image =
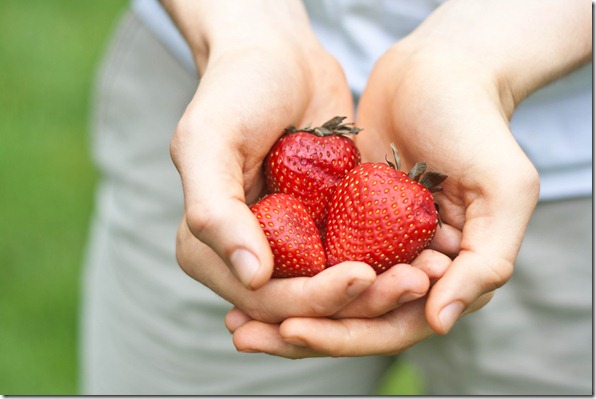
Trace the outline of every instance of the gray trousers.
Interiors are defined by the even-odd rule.
[[[497,290],[491,302],[479,311],[461,319],[447,336],[435,336],[406,352],[406,357],[419,366],[425,375],[428,391],[439,394],[468,395],[591,395],[593,372],[592,286],[593,282],[592,255],[592,198],[540,203],[534,213],[517,260],[513,276],[504,286]]]
[[[96,91],[92,144],[93,155],[101,174],[86,259],[81,312],[81,388],[83,394],[234,395],[243,394],[276,395],[327,394],[348,395],[371,394],[393,360],[389,357],[289,360],[265,355],[237,353],[223,322],[224,313],[232,306],[182,272],[175,261],[175,233],[184,208],[180,180],[169,156],[169,142],[177,122],[196,88],[199,80],[182,67],[133,15],[126,15],[119,27],[100,70]],[[406,352],[428,378],[430,393],[457,394],[591,393],[591,200],[580,201],[540,204],[532,222],[514,277],[483,310],[462,319],[447,337],[435,337]]]

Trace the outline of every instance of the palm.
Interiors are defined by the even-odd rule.
[[[440,297],[453,297],[455,289],[460,289],[463,274],[467,276],[469,288],[457,295],[466,306],[477,297],[498,287],[508,279],[528,221],[537,199],[536,172],[513,138],[508,128],[507,113],[501,109],[498,94],[490,84],[464,70],[433,69],[432,65],[419,65],[418,69],[401,69],[398,61],[390,54],[381,59],[372,74],[359,106],[358,123],[365,131],[356,140],[366,160],[383,161],[392,141],[399,148],[405,169],[424,159],[431,168],[449,175],[443,186],[443,191],[436,194],[435,198],[440,207],[441,218],[447,227],[438,231],[434,246],[455,259],[444,277],[432,290],[427,311],[429,315],[440,311]],[[436,330],[441,330],[431,316],[429,321]]]

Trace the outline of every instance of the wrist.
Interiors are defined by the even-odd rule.
[[[452,49],[441,46],[429,45],[425,42],[418,42],[417,38],[409,37],[392,46],[381,59],[380,64],[389,69],[383,72],[384,76],[392,76],[386,83],[391,86],[387,93],[401,93],[400,98],[423,98],[430,93],[442,93],[445,97],[466,98],[483,98],[483,101],[488,100],[487,104],[492,103],[494,108],[508,117],[513,113],[516,103],[507,80],[498,70],[473,57],[456,56]]]
[[[254,51],[266,54],[273,53],[276,57],[282,57],[286,51],[294,51],[299,48],[307,49],[319,46],[318,41],[310,27],[307,14],[301,1],[291,0],[281,2],[220,0],[216,1],[186,0],[161,0],[164,6],[182,33],[191,49],[200,73],[204,72],[208,61],[226,54],[239,54]]]
[[[451,0],[440,7],[411,34],[395,46],[398,53],[417,56],[418,61],[429,62],[439,68],[438,72],[445,69],[455,73],[458,68],[493,85],[508,116],[518,104],[535,90],[570,72],[590,60],[592,52],[591,15],[590,3],[584,0],[571,0],[567,2],[539,0],[528,0],[521,2],[514,0],[488,0],[481,2],[470,0]]]

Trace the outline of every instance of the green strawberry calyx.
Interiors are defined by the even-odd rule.
[[[315,135],[319,137],[323,137],[335,135],[355,135],[364,129],[362,129],[355,127],[354,123],[341,123],[347,118],[344,116],[336,116],[323,124],[322,126],[313,128],[310,124],[302,128],[297,128],[293,125],[286,129],[285,133],[307,132]]]
[[[414,166],[408,173],[408,177],[412,180],[418,182],[425,187],[431,192],[436,192],[442,189],[441,183],[447,178],[447,175],[434,171],[427,171],[427,166],[426,162],[417,162]],[[401,170],[401,164],[399,155],[396,146],[392,143],[390,144],[394,159],[395,164],[386,158],[387,164],[396,170]]]

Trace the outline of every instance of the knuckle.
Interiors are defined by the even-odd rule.
[[[337,311],[335,300],[329,302],[329,298],[325,295],[321,296],[320,293],[324,292],[312,284],[316,281],[306,277],[301,285],[300,295],[299,297],[305,299],[305,309],[311,317],[323,317],[331,315]]]
[[[186,211],[186,222],[191,233],[196,237],[200,239],[206,235],[216,224],[217,216],[215,209],[212,209],[208,212],[204,211],[203,207],[195,206]]]
[[[269,309],[268,306],[261,304],[256,304],[252,303],[242,310],[253,319],[266,323],[278,323],[284,320],[283,316],[277,314],[273,309]]]
[[[188,128],[186,128],[186,124],[182,119],[177,125],[171,138],[169,148],[170,156],[175,166],[179,169],[180,167],[180,161],[179,157],[181,153],[183,153],[182,149],[185,148],[185,144],[187,135]]]
[[[187,263],[188,256],[187,251],[188,253],[188,247],[186,244],[188,240],[189,236],[188,231],[184,225],[183,221],[179,226],[176,236],[175,254],[177,262],[181,267]]]
[[[485,287],[485,292],[492,291],[503,286],[511,277],[513,273],[513,264],[505,259],[499,259],[487,264],[489,272],[486,280]]]
[[[331,310],[331,306],[317,302],[313,302],[309,303],[309,308],[310,312],[313,317],[321,317],[328,316],[334,313],[334,310]]]

